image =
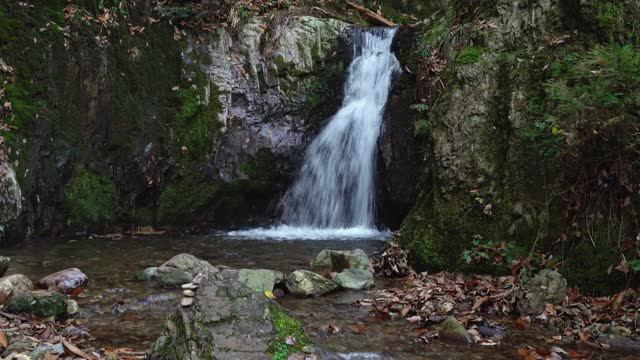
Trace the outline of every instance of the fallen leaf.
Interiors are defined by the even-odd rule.
[[[8,342],[6,334],[2,331],[0,331],[0,346],[4,347],[2,348],[7,348],[8,344]]]
[[[84,358],[88,360],[98,360],[95,356],[88,354],[77,347],[72,343],[65,339],[61,339],[62,343],[66,351],[71,355],[75,355]]]

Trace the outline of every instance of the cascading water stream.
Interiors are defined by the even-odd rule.
[[[392,75],[400,69],[398,61],[391,51],[391,45],[396,30],[388,27],[357,31],[354,42],[354,58],[348,70],[343,105],[309,146],[299,176],[283,198],[280,225],[272,228],[232,232],[231,235],[251,237],[302,238],[379,237],[384,236],[375,227],[375,191],[374,182],[376,143],[380,133],[383,113],[387,101]]]

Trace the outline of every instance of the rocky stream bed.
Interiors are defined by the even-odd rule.
[[[7,342],[2,355],[17,358],[21,353],[34,358],[84,357],[95,358],[144,358],[152,348],[151,358],[172,359],[178,357],[158,351],[164,346],[178,351],[180,358],[202,358],[201,350],[217,358],[239,359],[263,358],[268,351],[275,358],[306,359],[509,359],[518,358],[637,359],[637,341],[619,335],[636,327],[610,315],[623,310],[632,315],[636,306],[625,298],[614,297],[608,300],[620,307],[607,312],[605,300],[580,298],[568,291],[561,278],[553,278],[550,296],[526,301],[531,307],[542,306],[542,310],[531,308],[529,316],[518,316],[510,297],[518,297],[513,279],[447,274],[411,274],[403,278],[367,278],[369,264],[367,256],[380,255],[384,246],[383,242],[368,240],[326,241],[254,241],[213,235],[209,236],[151,236],[129,237],[114,236],[56,241],[46,250],[38,242],[3,252],[12,259],[6,276],[15,277],[21,272],[41,287],[57,288],[64,305],[58,312],[78,312],[63,315],[54,323],[50,313],[23,314],[25,309],[6,304],[0,315],[0,328]],[[77,266],[89,279],[87,285],[70,281],[46,282],[36,280],[70,266]],[[300,325],[301,334],[283,336],[278,329],[278,315]],[[605,337],[595,338],[593,328],[579,322],[602,323],[600,331],[617,338],[607,343]],[[346,250],[356,257],[345,257],[325,249]],[[576,316],[573,307],[592,313],[592,317]],[[366,274],[360,282],[347,281],[362,273]],[[180,335],[180,328],[195,331],[189,336]],[[252,348],[252,354],[228,350]],[[239,314],[242,318],[227,323],[225,319]],[[190,279],[200,284],[182,286]],[[259,272],[241,269],[275,269]],[[626,347],[623,352],[611,350],[621,346]],[[263,320],[265,312],[273,322]],[[603,312],[610,316],[602,320]],[[304,296],[313,293],[323,296]]]

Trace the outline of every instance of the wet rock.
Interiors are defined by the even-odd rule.
[[[328,250],[322,250],[315,259],[312,266],[314,271],[325,271],[340,272],[346,269],[358,269],[371,271],[370,260],[364,251],[360,249],[356,249],[348,251]]]
[[[596,342],[608,346],[613,350],[629,352],[640,353],[640,341],[631,338],[623,335],[613,334],[604,334],[596,337]]]
[[[471,336],[460,322],[454,317],[447,317],[438,327],[439,335],[441,338],[450,340],[466,344],[472,344],[473,340]]]
[[[13,295],[7,304],[5,305],[4,310],[11,313],[26,313],[44,317],[57,317],[67,312],[67,297],[57,292],[42,290],[37,290],[35,291],[21,293]]]
[[[299,296],[321,296],[338,288],[338,284],[322,276],[307,270],[297,270],[288,275],[285,282],[287,289],[293,294]]]
[[[342,287],[348,289],[357,290],[370,288],[374,286],[374,282],[373,275],[370,271],[358,269],[347,269],[337,274],[334,280],[337,283]]]
[[[79,268],[69,268],[44,277],[38,281],[37,286],[42,289],[47,289],[53,291],[57,291],[64,294],[68,294],[79,288],[87,286],[88,278]]]
[[[79,312],[79,306],[77,302],[74,300],[71,299],[67,300],[67,306],[66,311],[68,315],[73,315]]]
[[[252,289],[258,291],[273,291],[275,285],[284,281],[284,273],[278,271],[262,269],[252,270],[254,269],[240,269],[238,272],[238,276],[239,280]]]
[[[178,287],[183,284],[191,282],[196,275],[205,272],[215,273],[219,270],[206,261],[200,259],[190,254],[178,254],[158,267],[156,273],[158,282],[164,286],[169,287]]]
[[[140,281],[146,281],[155,280],[157,277],[157,273],[158,267],[150,267],[146,269],[141,271],[140,271],[135,274],[134,275],[134,279]]]
[[[15,274],[1,278],[0,279],[0,305],[5,304],[9,299],[13,295],[23,292],[29,291],[33,289],[33,285],[30,279],[23,275],[19,274]]]
[[[0,277],[4,276],[10,264],[10,258],[8,257],[0,256]]]
[[[545,269],[524,285],[525,291],[518,300],[518,307],[522,313],[527,314],[536,315],[542,313],[547,303],[556,304],[560,304],[564,299],[566,295],[567,283],[565,278],[556,271]]]
[[[20,214],[22,207],[21,190],[17,181],[15,172],[7,162],[0,161],[0,239],[2,239],[5,229],[5,225],[14,221]]]
[[[217,274],[201,284],[191,307],[179,307],[176,313],[167,320],[165,332],[153,346],[149,354],[149,359],[177,360],[196,359],[240,359],[255,360],[272,358],[266,353],[276,336],[275,328],[272,323],[272,317],[278,306],[262,294],[249,288],[230,272]]]

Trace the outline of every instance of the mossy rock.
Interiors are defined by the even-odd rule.
[[[85,224],[98,225],[113,222],[117,204],[117,197],[116,188],[113,182],[109,178],[90,172],[80,165],[76,170],[65,191],[67,204],[69,208],[72,222],[79,224]]]
[[[5,306],[5,311],[12,313],[20,314],[24,313],[31,314],[43,317],[58,317],[65,313],[67,308],[67,297],[57,292],[42,291],[35,291],[24,293],[20,293],[13,296]]]

